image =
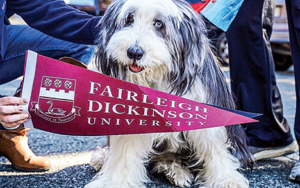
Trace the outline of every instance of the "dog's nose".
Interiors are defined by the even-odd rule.
[[[144,53],[142,49],[138,46],[135,45],[135,46],[130,47],[127,51],[127,55],[130,59],[139,60],[141,59]]]

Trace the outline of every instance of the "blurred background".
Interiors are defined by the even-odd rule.
[[[276,5],[274,14],[274,18],[273,31],[272,36],[270,40],[274,59],[275,67],[276,71],[284,71],[289,69],[292,64],[290,48],[287,17],[285,4],[285,0],[276,0]],[[221,61],[224,66],[229,66],[229,57],[228,46],[226,36],[224,32],[206,20],[206,23],[209,30],[209,38],[210,38],[215,52]],[[67,4],[75,8],[86,12],[90,14],[98,16],[103,15],[108,6],[113,0],[64,0]],[[191,6],[196,10],[203,4],[200,0],[189,0]],[[266,3],[266,11],[268,8]]]

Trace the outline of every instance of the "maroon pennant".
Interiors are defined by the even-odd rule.
[[[31,100],[25,109],[31,114],[32,119],[25,123],[25,127],[32,127],[43,130],[61,134],[82,135],[108,135],[129,134],[148,133],[171,132],[184,131],[214,127],[246,123],[257,122],[253,118],[258,115],[209,105],[193,101],[117,79],[95,72],[43,56],[28,50],[26,57],[22,95],[23,97]]]

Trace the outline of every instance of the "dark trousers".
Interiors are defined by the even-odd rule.
[[[251,0],[245,0],[239,12],[227,32],[227,36],[229,48],[230,70],[231,81],[232,90],[236,97],[237,106],[240,110],[262,114],[258,119],[259,123],[246,124],[244,127],[248,140],[248,144],[252,146],[261,147],[283,146],[290,144],[293,140],[290,131],[288,123],[283,116],[282,102],[280,94],[276,84],[274,64],[269,40],[272,29],[272,22],[263,24],[262,15],[264,0],[255,1]]]
[[[36,30],[26,25],[7,25],[8,37],[8,45],[7,50],[5,56],[0,61],[0,85],[6,83],[15,79],[19,77],[23,74],[25,59],[25,52],[29,49],[38,53],[42,55],[56,59],[67,56],[67,57],[71,57],[80,61],[87,64],[91,61],[93,53],[95,46],[78,44],[65,41],[57,39]],[[0,130],[5,129],[0,123]]]
[[[297,139],[298,143],[300,143],[300,1],[298,0],[286,0],[286,4],[288,17],[289,28],[290,40],[292,59],[294,66],[294,70],[296,85],[296,108],[295,125],[294,127],[296,139]]]
[[[92,58],[93,52],[95,47],[91,45],[85,45],[73,43],[57,39],[52,37],[32,28],[27,25],[7,25],[8,39],[8,44],[6,53],[4,57],[0,61],[0,84],[3,84],[15,79],[23,75],[25,56],[26,51],[29,49],[38,53],[38,54],[46,56],[51,58],[58,59],[65,56],[74,58],[86,64],[88,64]]]

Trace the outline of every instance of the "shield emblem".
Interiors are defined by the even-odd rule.
[[[39,93],[38,106],[40,112],[49,117],[54,118],[66,117],[67,116],[71,113],[74,107],[74,103],[76,84],[76,80],[74,79],[62,78],[55,77],[43,76]]]

